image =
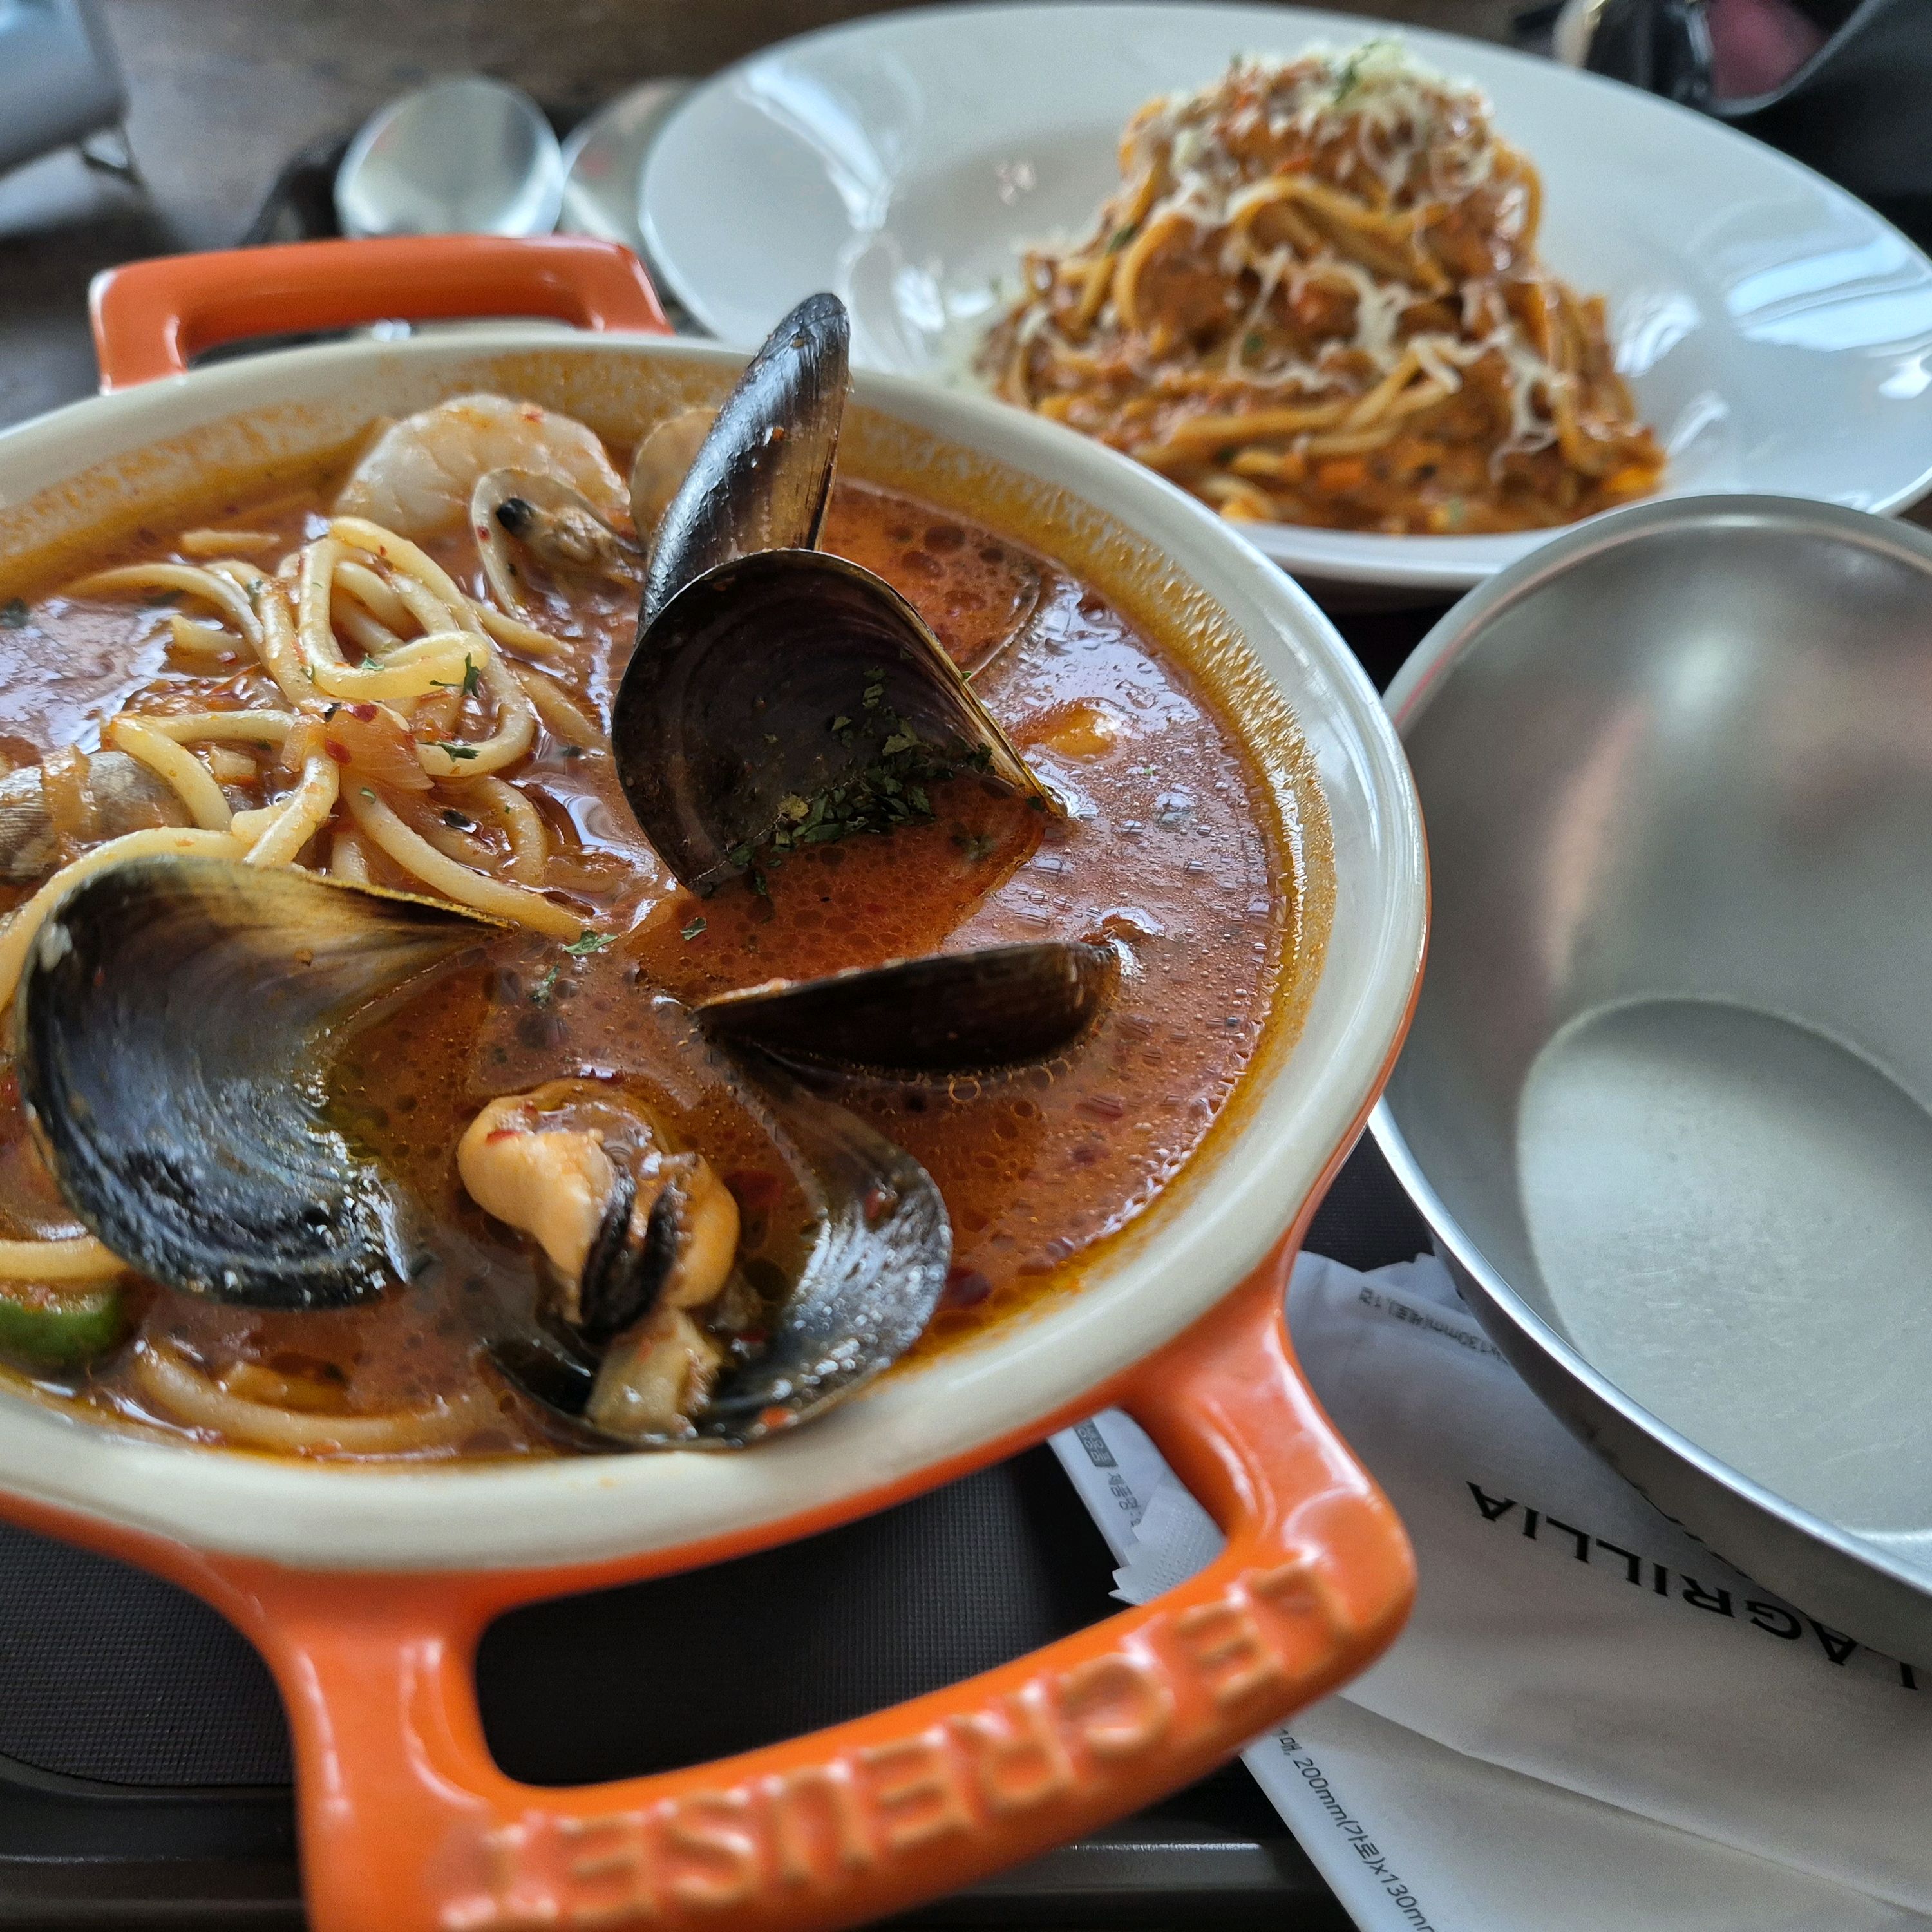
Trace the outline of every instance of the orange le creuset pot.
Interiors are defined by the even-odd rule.
[[[1402,754],[1366,679],[1312,602],[1213,515],[1150,472],[1061,428],[979,399],[860,374],[840,447],[845,471],[980,518],[1055,555],[1156,634],[1180,633],[1267,778],[1298,932],[1260,1048],[1207,1141],[1148,1211],[1084,1259],[1078,1281],[966,1342],[903,1365],[817,1422],[743,1451],[362,1468],[197,1446],[82,1420],[14,1382],[0,1388],[0,1514],[157,1571],[212,1603],[260,1648],[280,1684],[295,1740],[307,1898],[316,1932],[464,1932],[557,1927],[808,1928],[852,1924],[965,1883],[1152,1801],[1367,1665],[1400,1627],[1414,1582],[1402,1528],[1304,1384],[1282,1322],[1283,1280],[1307,1216],[1379,1094],[1414,1003],[1426,925],[1424,838]],[[511,1606],[724,1560],[830,1527],[957,1478],[1110,1404],[1137,1418],[1227,1534],[1222,1555],[1185,1585],[994,1671],[871,1716],[722,1762],[582,1789],[536,1788],[503,1775],[486,1748],[472,1676],[479,1634]],[[671,337],[635,258],[601,242],[442,238],[313,244],[139,262],[104,276],[93,300],[104,394],[0,434],[0,568],[75,545],[207,480],[346,446],[370,420],[486,388],[566,410],[620,443],[670,410],[722,395],[742,356]],[[359,337],[188,367],[200,352],[233,338],[336,328],[396,316],[544,317],[381,340]]]

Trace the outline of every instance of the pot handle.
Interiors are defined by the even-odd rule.
[[[352,326],[391,317],[412,320],[544,316],[590,328],[669,333],[668,326],[646,272],[634,254],[616,243],[572,236],[518,238],[468,235],[314,242],[152,258],[102,272],[90,286],[90,310],[104,393],[185,372],[193,357],[220,344],[253,336]]]
[[[472,1654],[482,1627],[508,1603],[557,1591],[556,1576],[327,1576],[225,1564],[226,1609],[265,1652],[280,1683],[296,1742],[309,1919],[316,1932],[484,1932],[591,1925],[656,1932],[728,1925],[733,1932],[803,1932],[857,1924],[963,1885],[1089,1830],[1206,1772],[1257,1734],[1358,1672],[1394,1638],[1413,1594],[1412,1558],[1394,1512],[1346,1450],[1299,1376],[1282,1318],[1287,1246],[1192,1330],[1103,1394],[1134,1414],[1228,1535],[1220,1558],[1168,1594],[977,1678],[852,1722],[716,1763],[575,1790],[530,1787],[506,1778],[488,1755],[475,1698]]]

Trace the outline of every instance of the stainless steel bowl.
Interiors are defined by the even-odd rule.
[[[1542,1397],[1654,1502],[1761,1583],[1864,1642],[1922,1665],[1932,1652],[1932,537],[1866,514],[1780,498],[1689,499],[1623,512],[1558,539],[1465,598],[1424,640],[1389,694],[1415,772],[1429,832],[1435,898],[1431,956],[1414,1028],[1373,1127],[1491,1334]]]

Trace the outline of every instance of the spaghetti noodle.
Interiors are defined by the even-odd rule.
[[[1654,489],[1665,460],[1616,369],[1601,296],[1582,297],[1548,272],[1535,252],[1541,185],[1529,159],[1497,136],[1480,94],[1417,67],[1398,42],[1374,41],[1345,56],[1318,49],[1289,64],[1239,58],[1208,88],[1148,103],[1127,124],[1119,152],[1122,181],[1084,242],[1026,253],[1024,296],[988,334],[980,366],[1004,398],[1094,436],[1164,473],[1232,518],[1405,534],[1472,534],[1562,524]]]

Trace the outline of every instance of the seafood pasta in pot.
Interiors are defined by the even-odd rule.
[[[868,483],[836,464],[845,381],[844,311],[818,297],[787,318],[722,407],[640,424],[629,447],[514,397],[470,394],[384,424],[314,474],[274,477],[116,538],[81,574],[7,586],[0,602],[2,998],[14,1016],[0,1114],[0,1361],[13,1381],[100,1419],[229,1447],[309,1456],[436,1458],[747,1445],[803,1421],[877,1375],[1062,1291],[1180,1174],[1242,1080],[1286,969],[1312,940],[1277,804],[1200,668],[1016,532]]]

